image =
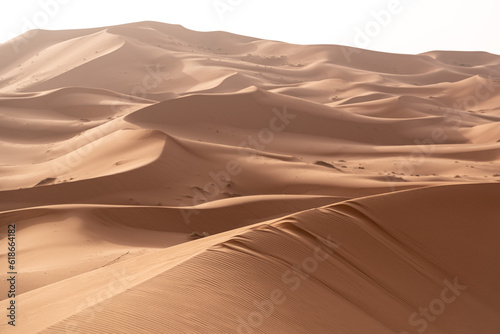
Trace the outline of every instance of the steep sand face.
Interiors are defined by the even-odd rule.
[[[0,332],[31,333],[499,333],[499,252],[498,198],[500,190],[500,56],[479,52],[430,52],[419,55],[387,54],[330,45],[300,46],[219,32],[202,33],[155,22],[142,22],[120,26],[68,31],[39,31],[33,39],[27,35],[0,45],[0,217],[1,291],[7,291],[7,225],[16,223],[18,287],[16,329],[1,321]],[[0,308],[5,310],[10,300],[2,293]]]

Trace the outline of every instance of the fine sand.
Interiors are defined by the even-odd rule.
[[[219,32],[194,32],[179,26],[149,21],[125,25],[82,30],[29,32],[0,46],[0,307],[0,333],[308,333],[397,333],[500,334],[500,205],[500,56],[481,52],[455,52],[435,51],[417,55],[388,54],[331,45],[295,45]],[[16,327],[8,325],[8,236],[8,225],[16,224]]]

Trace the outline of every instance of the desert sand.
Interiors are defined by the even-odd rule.
[[[194,32],[180,26],[153,22],[142,22],[117,26],[80,30],[29,32],[0,46],[0,289],[0,333],[400,333],[500,334],[500,183],[500,56],[482,52],[435,51],[417,55],[389,54],[332,45],[295,45],[219,32]],[[8,227],[16,224],[16,327],[8,324]]]

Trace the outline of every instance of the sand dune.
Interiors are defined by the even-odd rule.
[[[0,223],[6,223],[13,221],[22,229],[17,235],[30,245],[30,249],[21,253],[24,265],[31,269],[22,275],[28,279],[18,290],[22,293],[106,265],[125,254],[129,257],[189,241],[192,231],[206,232],[210,235],[252,224],[259,221],[330,203],[338,202],[345,199],[326,196],[309,196],[276,195],[254,198],[250,196],[233,200],[211,201],[209,206],[201,205],[183,208],[175,207],[120,206],[90,205],[60,205],[5,211],[0,214]],[[54,254],[62,252],[68,255],[54,260]],[[74,263],[75,255],[79,258],[80,262]],[[54,235],[59,239],[53,240]]]
[[[26,307],[31,308],[48,301],[48,307],[26,318],[25,330],[55,333],[73,327],[79,332],[125,333],[135,329],[152,332],[238,332],[250,332],[254,330],[250,324],[262,323],[254,329],[263,332],[323,332],[331,327],[356,334],[368,330],[374,333],[390,333],[414,329],[407,319],[421,306],[425,307],[442,296],[441,291],[451,283],[458,282],[456,301],[445,305],[446,312],[434,321],[426,321],[430,332],[479,333],[493,332],[499,325],[496,314],[499,310],[497,279],[500,274],[494,258],[489,255],[500,250],[495,240],[499,232],[496,220],[499,213],[494,204],[494,197],[500,195],[498,184],[478,184],[437,187],[358,199],[315,209],[221,234],[130,259],[60,282],[55,292],[52,285],[25,293]],[[116,287],[106,287],[106,282],[116,282],[113,273],[123,275]],[[465,215],[457,207],[467,206],[475,215]],[[65,320],[59,320],[52,316],[57,310]],[[74,286],[81,287],[77,293],[67,293]],[[58,304],[63,302],[67,306],[60,312]],[[452,299],[454,292],[448,290],[447,300]],[[251,313],[260,314],[253,323]],[[425,318],[418,316],[421,329]],[[279,300],[274,306],[270,300]]]
[[[468,333],[495,334],[500,331],[498,218],[500,213],[496,201],[500,193],[500,56],[481,52],[433,51],[418,55],[389,54],[332,45],[295,45],[219,32],[194,32],[179,26],[150,21],[124,25],[80,30],[29,32],[0,46],[0,221],[1,291],[7,291],[7,226],[16,223],[18,285],[16,328],[2,320],[1,333]],[[0,308],[6,310],[11,300],[2,292]]]

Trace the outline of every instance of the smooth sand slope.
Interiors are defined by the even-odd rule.
[[[16,223],[18,272],[16,328],[0,322],[1,333],[496,333],[500,332],[499,247],[500,143],[500,56],[481,52],[430,52],[419,55],[388,54],[328,45],[300,46],[218,32],[201,33],[162,23],[143,22],[119,26],[71,31],[39,31],[34,39],[26,35],[0,45],[0,289],[7,292],[7,225]],[[2,291],[0,307],[5,310],[10,300]]]

